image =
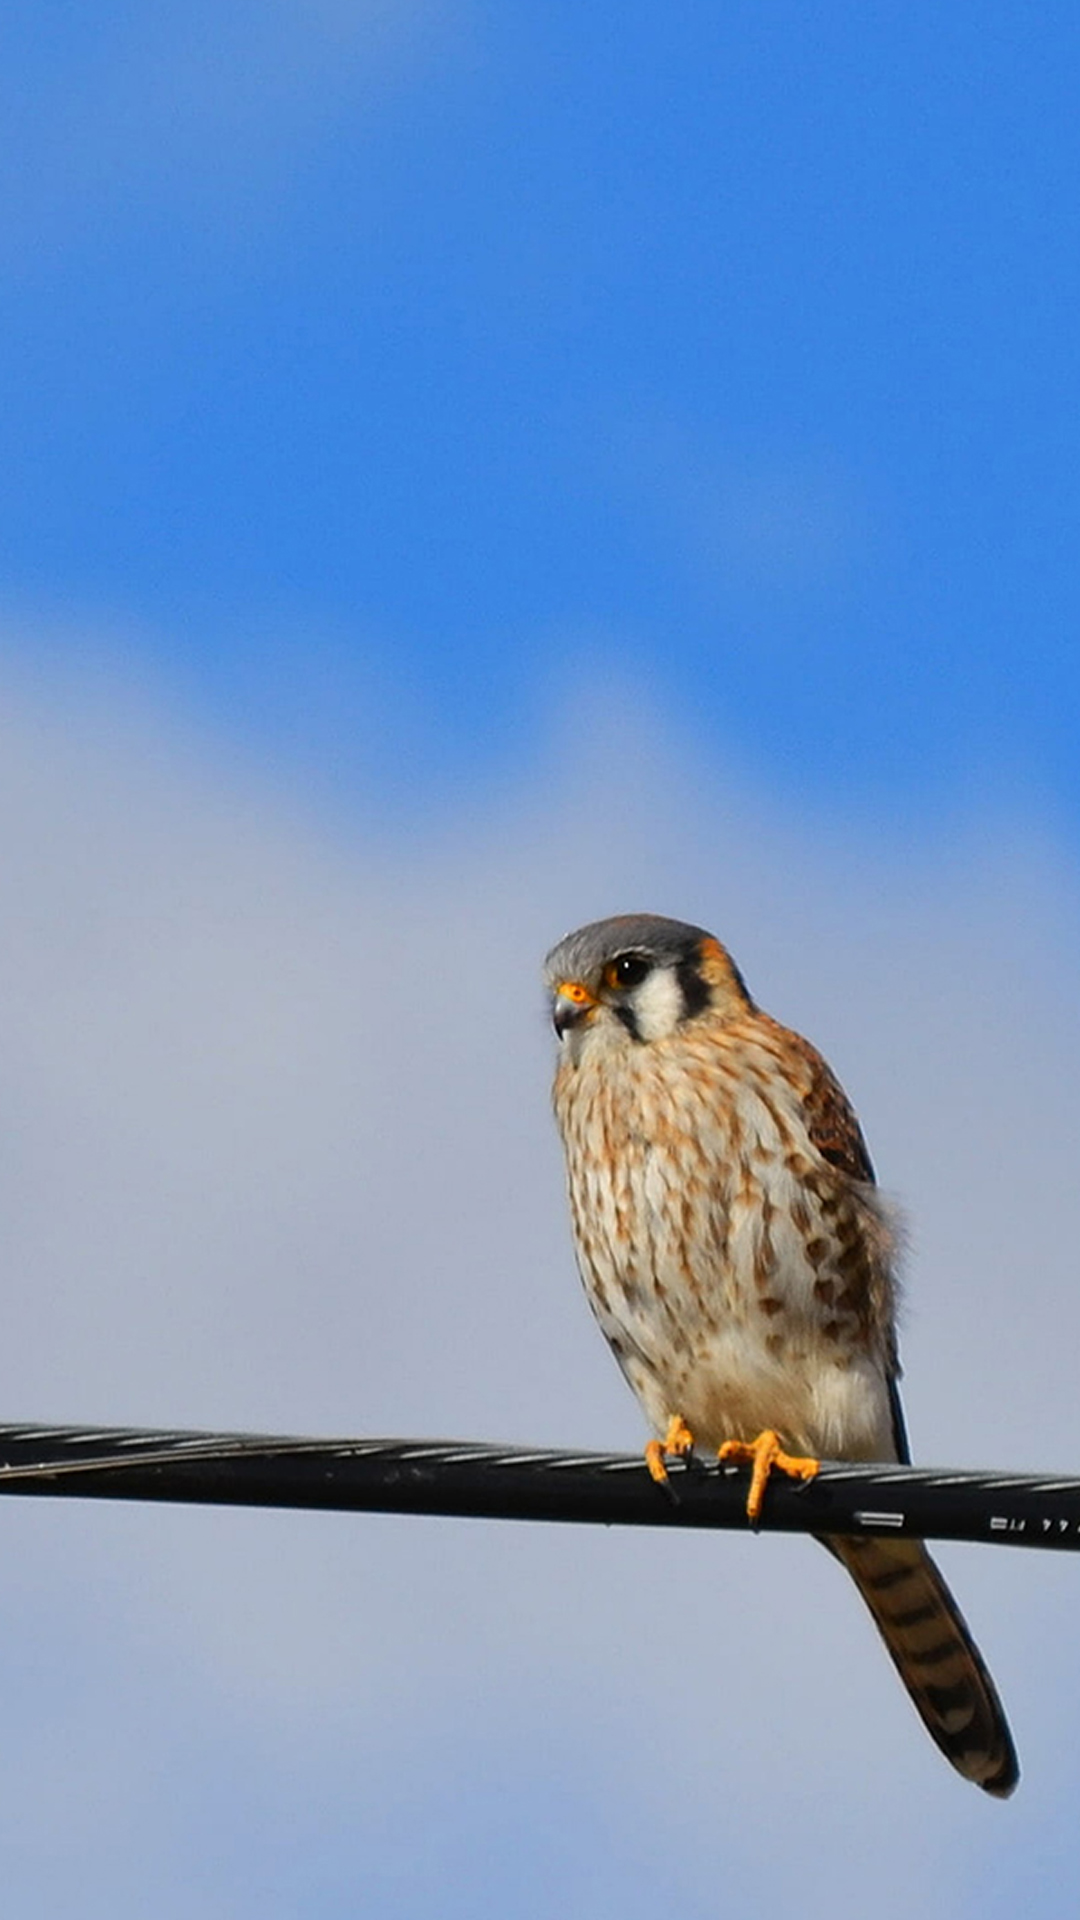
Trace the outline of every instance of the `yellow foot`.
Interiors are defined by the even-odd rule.
[[[675,1415],[671,1419],[663,1442],[653,1439],[645,1446],[645,1461],[651,1476],[658,1484],[666,1484],[669,1478],[664,1456],[687,1457],[692,1451],[694,1442],[692,1433],[681,1416]]]
[[[752,1442],[730,1440],[723,1443],[718,1452],[719,1461],[753,1465],[752,1478],[747,1504],[747,1515],[751,1522],[756,1522],[760,1516],[765,1490],[770,1474],[774,1468],[791,1477],[808,1481],[818,1474],[820,1462],[812,1458],[790,1456],[782,1449],[778,1435],[772,1430],[766,1429]]]

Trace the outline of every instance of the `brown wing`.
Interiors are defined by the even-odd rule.
[[[809,1043],[796,1036],[800,1055],[812,1076],[805,1100],[810,1138],[825,1159],[855,1179],[876,1185],[875,1171],[857,1118],[846,1095],[825,1061]],[[908,1465],[911,1461],[910,1444],[899,1389],[902,1371],[894,1333],[890,1341],[888,1384],[894,1443],[898,1461]]]
[[[871,1184],[875,1183],[875,1171],[857,1118],[843,1090],[824,1061],[807,1042],[801,1042],[801,1048],[813,1073],[806,1100],[809,1137],[825,1159],[855,1179]]]
[[[802,1070],[802,1096],[810,1139],[823,1158],[852,1178],[874,1185],[876,1176],[859,1123],[845,1093],[825,1061],[813,1045],[791,1029],[784,1028],[768,1015],[758,1015],[759,1019],[782,1039],[786,1056],[797,1059]]]
[[[876,1185],[876,1175],[860,1126],[846,1093],[817,1049],[800,1035],[762,1015],[774,1031],[782,1034],[787,1052],[798,1060],[803,1075],[802,1094],[809,1138],[824,1159],[854,1180]],[[912,1457],[898,1385],[902,1374],[894,1331],[890,1330],[888,1345],[888,1382],[894,1443],[898,1462],[909,1464]]]

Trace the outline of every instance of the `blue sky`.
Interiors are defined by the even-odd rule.
[[[52,616],[77,654],[101,631],[196,713],[349,784],[351,729],[378,712],[385,797],[521,762],[556,709],[600,703],[613,669],[696,732],[702,746],[816,806],[909,818],[985,782],[1014,781],[1077,821],[1077,291],[1080,263],[1075,119],[1080,32],[1072,7],[689,4],[662,18],[649,6],[248,6],[6,8],[0,38],[7,133],[0,146],[0,392],[6,476],[0,513],[0,582],[10,608]]]
[[[589,1320],[573,1270],[547,1092],[552,1050],[538,985],[539,956],[568,927],[607,912],[648,907],[716,927],[765,1005],[819,1042],[856,1099],[881,1176],[910,1219],[904,1389],[917,1458],[932,1462],[1075,1468],[1080,776],[1077,762],[1078,16],[1067,6],[472,4],[467,0],[232,0],[81,6],[12,0],[0,16],[0,1241],[4,1417],[332,1432],[422,1432],[604,1447],[641,1444],[641,1419]],[[942,1555],[1014,1718],[1026,1778],[1006,1810],[954,1782],[928,1745],[838,1570],[807,1543],[7,1502],[0,1587],[0,1865],[12,1909],[58,1920],[329,1920],[498,1911],[510,1920],[768,1911],[781,1920],[879,1920],[1059,1920],[1075,1871],[1076,1566],[997,1550]]]

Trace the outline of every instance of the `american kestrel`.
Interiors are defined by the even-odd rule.
[[[565,1149],[576,1256],[591,1307],[655,1434],[645,1453],[655,1478],[665,1478],[664,1456],[701,1450],[754,1465],[748,1511],[757,1516],[770,1468],[810,1478],[820,1457],[852,1460],[909,1461],[898,1390],[893,1233],[855,1113],[827,1064],[808,1042],[758,1009],[728,951],[703,929],[652,915],[607,918],[566,936],[549,954],[544,970],[560,1047],[553,1102]],[[949,1590],[922,1542],[839,1536],[822,1541],[852,1574],[929,1734],[960,1773],[997,1797],[1010,1794],[1019,1778],[1016,1755],[996,1689]]]

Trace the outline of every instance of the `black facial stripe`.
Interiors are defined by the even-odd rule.
[[[692,955],[678,963],[676,977],[682,994],[685,1018],[692,1018],[704,1012],[710,1002],[711,994],[709,986],[698,969],[696,957]]]
[[[624,999],[613,1003],[613,1010],[620,1021],[635,1041],[640,1041],[641,1037],[633,1007]]]

